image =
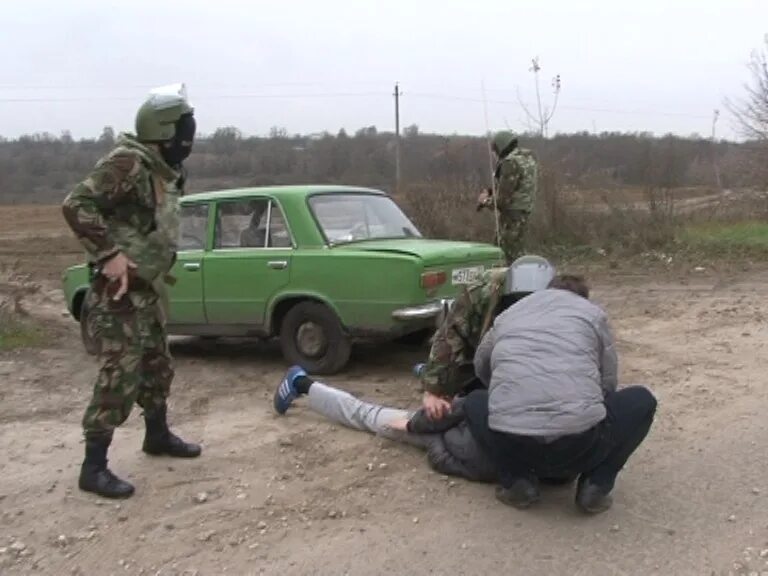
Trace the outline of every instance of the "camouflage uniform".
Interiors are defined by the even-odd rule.
[[[432,344],[428,360],[424,369],[420,376],[422,385],[425,391],[440,396],[452,397],[474,378],[474,355],[484,333],[492,323],[496,308],[502,295],[507,268],[497,268],[486,271],[481,280],[465,289],[453,303],[433,338]]]
[[[164,408],[173,376],[165,329],[167,300],[164,282],[170,280],[167,274],[174,262],[178,227],[178,199],[181,193],[176,184],[180,176],[166,164],[159,153],[137,141],[133,136],[122,134],[115,149],[99,161],[91,174],[70,193],[64,201],[63,210],[67,222],[85,248],[94,271],[87,303],[95,318],[102,345],[102,365],[82,424],[86,434],[109,434],[126,420],[135,401],[147,412]],[[118,285],[97,272],[99,265],[118,252],[122,252],[138,266],[130,272],[129,290],[119,301],[112,299]]]
[[[531,152],[527,150],[515,148],[512,152],[501,158],[497,164],[495,171],[496,208],[499,215],[499,243],[506,256],[507,261],[511,263],[525,252],[525,239],[528,221],[534,203],[537,185],[537,163]]]

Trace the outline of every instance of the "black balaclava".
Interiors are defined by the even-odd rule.
[[[497,153],[498,159],[504,158],[505,157],[518,147],[518,139],[514,138],[502,151],[497,150],[495,146],[493,148],[496,153]]]
[[[532,293],[533,292],[513,292],[509,294],[506,294],[501,297],[496,310],[496,315],[501,313],[516,303]]]
[[[175,130],[174,137],[170,140],[160,144],[160,152],[165,162],[171,167],[180,171],[182,162],[190,155],[194,138],[196,127],[196,123],[192,113],[188,113],[181,116],[175,125]]]

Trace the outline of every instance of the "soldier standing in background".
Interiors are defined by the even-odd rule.
[[[174,281],[168,274],[175,261],[178,232],[178,199],[183,193],[184,178],[182,164],[191,151],[196,125],[183,84],[154,90],[137,112],[136,135],[124,134],[119,137],[116,147],[97,163],[91,174],[68,195],[63,204],[63,213],[68,224],[87,251],[91,273],[91,284],[86,303],[94,315],[101,342],[101,367],[83,421],[86,445],[79,481],[80,489],[111,498],[123,498],[133,495],[134,487],[116,476],[107,468],[107,453],[115,428],[125,422],[135,402],[143,408],[146,427],[143,449],[147,454],[194,458],[202,453],[199,445],[184,442],[169,430],[166,418],[168,397],[173,374],[165,327],[167,308],[166,284]]]
[[[525,244],[528,222],[535,200],[538,178],[538,170],[537,163],[531,151],[519,148],[517,136],[509,131],[501,131],[494,136],[491,147],[496,161],[494,172],[494,190],[483,190],[478,199],[478,210],[487,207],[496,209],[498,221],[498,242],[509,264],[525,252]]]

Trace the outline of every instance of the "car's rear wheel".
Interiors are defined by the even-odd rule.
[[[334,374],[341,370],[348,362],[351,351],[351,343],[339,320],[333,311],[321,303],[305,301],[297,304],[288,311],[283,319],[280,331],[281,348],[286,359],[293,364],[298,364],[310,373],[317,374]]]
[[[79,316],[79,320],[81,329],[81,336],[86,352],[93,355],[98,355],[101,350],[101,340],[98,333],[97,320],[96,316],[87,304],[87,297],[83,299]]]

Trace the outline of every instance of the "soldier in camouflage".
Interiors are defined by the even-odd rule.
[[[420,375],[424,391],[435,395],[451,397],[457,394],[475,378],[473,362],[475,348],[480,342],[485,327],[491,323],[502,292],[506,276],[507,268],[496,268],[486,271],[479,281],[465,288],[448,310],[444,319],[440,324],[433,338],[428,360]]]
[[[545,259],[538,256],[529,255],[519,258],[508,268],[494,268],[486,271],[479,281],[465,288],[451,305],[435,333],[427,362],[417,369],[424,393],[423,404],[429,416],[436,420],[444,417],[450,409],[450,400],[459,393],[467,391],[477,384],[474,368],[474,355],[477,347],[499,313],[529,293],[546,287],[555,274],[555,269]]]
[[[511,262],[524,253],[528,221],[533,208],[537,188],[538,170],[536,161],[531,151],[518,148],[517,135],[508,131],[500,131],[493,137],[492,149],[496,159],[494,174],[495,206],[498,213],[499,231],[498,242],[505,254],[507,262]],[[478,209],[494,206],[494,190],[484,190],[478,200]]]
[[[91,174],[68,195],[63,205],[64,218],[86,250],[91,271],[91,288],[87,296],[87,306],[94,315],[101,342],[101,367],[82,423],[86,439],[85,456],[79,479],[79,489],[112,498],[123,498],[133,495],[134,487],[116,476],[107,468],[107,453],[115,428],[125,422],[135,402],[143,408],[146,427],[143,449],[147,454],[194,458],[202,453],[199,445],[184,442],[169,430],[167,422],[167,399],[173,375],[165,327],[167,311],[166,283],[172,282],[169,272],[174,262],[178,232],[178,199],[183,193],[183,160],[190,154],[195,132],[195,121],[182,84],[153,91],[139,110],[136,119],[136,135],[122,134],[115,148],[97,163]]]

